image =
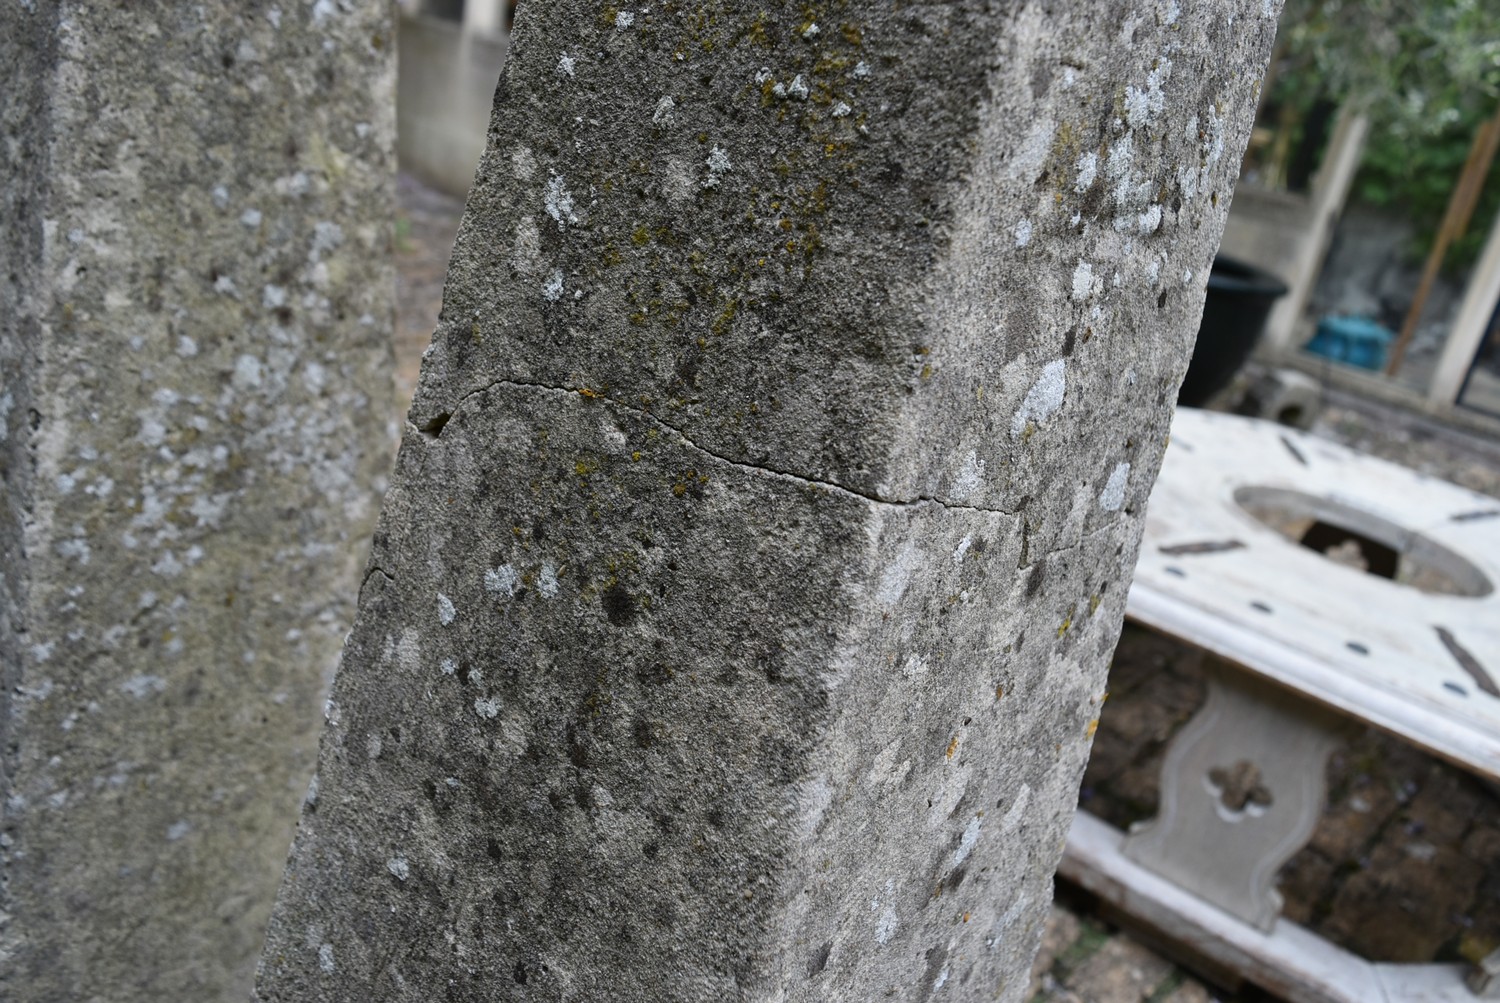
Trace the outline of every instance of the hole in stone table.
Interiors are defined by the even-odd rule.
[[[1333,562],[1428,593],[1473,597],[1488,596],[1495,588],[1486,575],[1466,558],[1436,541],[1347,503],[1295,490],[1260,486],[1243,486],[1233,493],[1236,503],[1253,517],[1291,541],[1319,553]]]
[[[1180,568],[1173,566],[1169,566],[1164,569],[1167,573],[1176,577],[1183,578],[1187,577],[1185,572]]]
[[[1443,684],[1444,688],[1462,697],[1467,697],[1468,693],[1464,687],[1456,683],[1446,680]]]
[[[1358,654],[1365,655],[1369,655],[1369,648],[1360,642],[1350,641],[1345,643],[1348,649]]]
[[[1260,612],[1267,614],[1272,614],[1274,611],[1271,606],[1263,602],[1257,601],[1253,601],[1250,606]]]

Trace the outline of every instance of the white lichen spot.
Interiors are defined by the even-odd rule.
[[[877,914],[874,933],[878,943],[883,945],[889,942],[900,926],[900,919],[893,906],[888,903],[883,904],[878,896],[870,902],[871,911]],[[883,894],[888,898],[894,894],[894,878],[886,882]]]
[[[952,493],[955,499],[961,502],[970,498],[982,488],[985,469],[985,462],[978,459],[976,452],[970,450],[953,482]]]
[[[970,854],[977,843],[983,824],[983,817],[975,816],[967,825],[963,833],[958,847],[953,854],[953,862],[955,866],[962,864]]]
[[[310,806],[316,806],[319,794],[319,776],[315,773],[311,778],[304,796],[304,803]]]
[[[26,700],[44,701],[49,697],[55,688],[55,683],[50,679],[43,679],[36,687],[18,686],[15,691]]]
[[[1014,230],[1015,240],[1015,246],[1018,248],[1025,248],[1030,242],[1033,235],[1033,223],[1028,219],[1022,219],[1016,226]]]
[[[485,572],[484,581],[486,590],[493,594],[514,595],[520,583],[520,575],[512,565],[507,563],[498,567],[489,569]]]
[[[233,297],[237,297],[238,293],[237,286],[230,276],[221,274],[215,279],[213,288],[216,292]]]
[[[801,31],[801,37],[810,40],[814,38],[820,34],[820,26],[815,22],[811,22]]]
[[[664,168],[662,172],[661,192],[672,204],[679,204],[692,198],[696,190],[695,169],[691,161],[669,156],[664,159]]]
[[[528,181],[534,178],[537,168],[535,157],[530,149],[524,146],[516,147],[512,155],[512,168],[514,176],[519,180]]]
[[[15,401],[13,395],[9,390],[0,395],[0,443],[8,439],[8,418],[15,405]]]
[[[1147,124],[1165,109],[1165,96],[1162,86],[1171,77],[1172,63],[1170,59],[1160,58],[1148,75],[1146,86],[1142,88],[1127,86],[1124,101],[1127,121],[1132,128],[1138,128]]]
[[[166,832],[166,837],[169,842],[175,842],[180,840],[188,834],[192,828],[191,823],[186,820],[180,820],[170,825]]]
[[[537,273],[541,250],[540,233],[535,219],[530,215],[521,217],[517,224],[514,251],[511,261],[519,273],[530,275]]]
[[[556,568],[550,563],[544,563],[538,576],[537,589],[544,598],[552,598],[557,595],[559,588]]]
[[[398,855],[389,859],[386,864],[388,872],[401,881],[405,881],[409,878],[410,872],[409,862],[402,856]]]
[[[861,60],[856,63],[851,75],[856,78],[863,78],[868,77],[871,71],[869,66],[865,61]]]
[[[451,599],[444,594],[438,593],[438,614],[440,622],[443,626],[451,625],[456,617],[457,610]]]
[[[675,123],[675,110],[676,104],[672,97],[668,95],[662,97],[656,105],[652,118],[653,124],[660,128],[669,128]]]
[[[1092,151],[1080,155],[1075,165],[1077,176],[1075,187],[1075,192],[1084,193],[1092,186],[1097,177],[1098,169],[1098,155]]]
[[[556,69],[558,73],[571,78],[575,76],[575,72],[576,64],[574,59],[566,53],[562,53],[557,64]]]
[[[833,118],[841,118],[846,117],[851,114],[852,110],[851,106],[842,101],[837,101],[833,106],[830,113]]]
[[[542,288],[543,298],[550,302],[556,302],[561,299],[564,289],[564,275],[560,269],[555,269]]]
[[[1134,165],[1133,134],[1127,134],[1118,141],[1111,149],[1106,160],[1105,169],[1107,176],[1115,182],[1119,182],[1123,179],[1127,179]]]
[[[1171,0],[1166,10],[1163,15],[1163,21],[1164,25],[1169,27],[1176,24],[1180,17],[1181,9],[1176,0]],[[1265,1],[1269,4],[1269,0]]]
[[[261,361],[253,355],[243,354],[236,358],[234,369],[231,381],[235,388],[242,391],[252,390],[261,386],[263,379],[263,367]]]
[[[1074,300],[1084,300],[1090,295],[1093,285],[1093,275],[1091,262],[1080,261],[1076,267],[1072,277],[1072,296]]]
[[[761,66],[753,78],[756,85],[763,85],[773,79],[774,75],[772,71],[769,67]]]
[[[142,699],[148,696],[164,692],[166,688],[166,681],[159,676],[147,674],[135,676],[120,685],[120,691],[137,699]]]
[[[1182,275],[1182,282],[1185,286],[1192,281],[1193,273],[1191,269],[1185,269]]]
[[[1208,110],[1208,123],[1203,144],[1204,157],[1209,165],[1213,165],[1222,158],[1225,151],[1226,143],[1225,125],[1223,119],[1214,107],[1210,106]]]
[[[616,14],[615,23],[616,30],[622,32],[629,29],[633,25],[635,18],[635,13],[628,11],[621,11]]]
[[[336,249],[342,245],[345,239],[342,227],[337,223],[330,221],[320,221],[315,224],[313,238],[311,242],[310,253],[311,260],[317,261],[326,253]]]
[[[911,770],[911,759],[898,759],[904,741],[898,736],[876,755],[865,781],[867,787],[877,789],[896,786],[904,780]]]
[[[1064,402],[1066,387],[1065,364],[1064,360],[1055,360],[1044,367],[1038,378],[1028,391],[1012,421],[1011,434],[1013,438],[1019,438],[1030,423],[1044,421],[1059,409]]]
[[[1149,235],[1155,232],[1161,226],[1163,215],[1160,205],[1152,205],[1140,214],[1138,220],[1138,229],[1141,235]]]
[[[1157,285],[1160,279],[1160,273],[1161,263],[1159,259],[1153,259],[1148,263],[1146,271],[1147,271],[1148,284],[1153,287]]]
[[[823,775],[819,775],[797,787],[796,795],[801,831],[804,837],[813,838],[828,808],[832,802],[834,792]]]
[[[285,305],[287,298],[286,288],[272,284],[268,284],[263,287],[262,304],[265,309],[275,309]]]
[[[950,966],[944,965],[934,981],[932,989],[935,992],[939,990],[946,984],[950,976]]]
[[[799,73],[793,80],[787,89],[788,96],[798,100],[805,101],[810,97],[810,88],[804,76]]]
[[[1014,834],[1020,827],[1022,822],[1026,817],[1031,795],[1031,787],[1023,781],[1016,797],[1006,812],[1000,823],[1000,838],[1007,838]]]
[[[318,962],[320,970],[326,974],[330,974],[334,973],[336,969],[334,951],[333,945],[329,943],[323,943],[318,948]]]
[[[455,675],[458,667],[456,660],[452,658],[445,658],[441,663],[440,667],[442,672],[447,675]]]
[[[893,605],[900,600],[909,584],[916,569],[921,563],[921,555],[915,543],[908,542],[884,572],[877,590],[876,600],[886,606]]]
[[[1106,511],[1113,512],[1120,510],[1124,502],[1131,466],[1129,462],[1121,462],[1113,470],[1100,495],[1100,507]]]
[[[954,565],[957,567],[961,565],[968,551],[972,545],[973,540],[972,536],[965,536],[961,541],[953,553],[952,557]]]
[[[499,701],[493,698],[483,698],[475,700],[473,706],[476,714],[482,718],[489,719],[493,719],[498,716],[500,709]]]
[[[567,190],[564,179],[561,175],[553,174],[549,181],[544,197],[544,206],[549,216],[557,222],[559,229],[564,229],[568,223],[578,225],[579,220],[575,212],[575,205],[573,197]]]
[[[731,170],[732,164],[726,151],[717,146],[713,146],[707,158],[706,164],[708,171],[708,176],[703,183],[703,187],[707,189],[716,188],[724,174]]]
[[[262,216],[261,212],[253,208],[245,210],[241,215],[240,220],[241,224],[248,228],[254,229],[260,227],[262,220]]]

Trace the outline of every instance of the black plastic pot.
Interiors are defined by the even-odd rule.
[[[1275,301],[1289,290],[1280,279],[1261,269],[1222,255],[1215,258],[1208,282],[1204,310],[1193,355],[1178,396],[1179,405],[1201,406],[1227,384],[1253,351]]]

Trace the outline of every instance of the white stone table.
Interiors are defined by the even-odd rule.
[[[1459,965],[1373,965],[1280,918],[1281,900],[1274,887],[1277,871],[1309,838],[1325,804],[1325,759],[1349,729],[1360,723],[1376,726],[1490,780],[1500,774],[1500,501],[1270,422],[1179,408],[1162,472],[1152,495],[1128,616],[1204,651],[1210,693],[1203,707],[1173,740],[1163,761],[1160,815],[1127,835],[1082,812],[1074,826],[1062,872],[1202,955],[1296,1001],[1315,1003],[1476,999]]]

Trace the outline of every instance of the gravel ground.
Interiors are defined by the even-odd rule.
[[[1500,944],[1500,799],[1490,787],[1395,740],[1370,730],[1335,755],[1328,766],[1329,806],[1311,842],[1280,873],[1287,915],[1362,956],[1385,961],[1474,960]],[[1082,806],[1121,827],[1155,813],[1156,774],[1165,744],[1202,701],[1203,684],[1188,653],[1174,642],[1131,627],[1123,638],[1111,672],[1111,697],[1102,718],[1081,796]],[[1094,913],[1093,906],[1065,887],[1060,892],[1033,975],[1031,1000],[1064,1003],[1237,1003],[1270,999],[1253,988],[1213,990]],[[1329,394],[1314,433],[1500,498],[1500,442],[1403,415],[1345,395]],[[399,185],[398,252],[397,385],[403,415],[414,390],[420,355],[430,339],[441,305],[442,281],[463,205],[403,175]]]

